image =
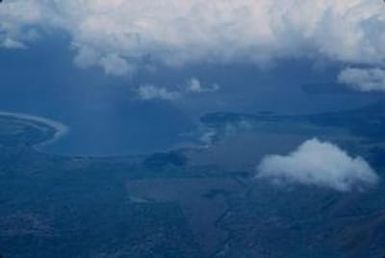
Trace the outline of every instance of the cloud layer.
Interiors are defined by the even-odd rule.
[[[339,191],[349,191],[355,189],[361,189],[374,184],[379,180],[377,175],[365,160],[360,157],[351,157],[337,146],[327,142],[322,142],[316,139],[312,139],[305,142],[294,151],[286,156],[274,155],[266,156],[257,168],[258,171],[257,178],[265,178],[280,182],[288,183],[292,183],[329,188]]]
[[[0,45],[7,47],[28,45],[28,41],[35,39],[40,31],[60,30],[66,32],[71,38],[77,64],[83,67],[94,66],[102,67],[109,74],[119,75],[131,72],[149,61],[166,65],[181,65],[200,62],[218,63],[247,62],[263,65],[277,59],[297,57],[322,58],[355,64],[381,65],[385,57],[385,7],[382,1],[370,0],[324,0],[310,1],[288,0],[239,0],[235,1],[223,0],[210,1],[200,0],[167,0],[163,1],[143,0],[65,0],[7,0],[0,6]]]
[[[364,92],[377,91],[385,91],[385,70],[377,68],[369,68],[365,69],[361,68],[347,68],[340,72],[338,77],[338,81],[348,86],[353,88]]]

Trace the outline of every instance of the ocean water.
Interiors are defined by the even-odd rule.
[[[118,155],[159,151],[166,150],[182,144],[194,142],[196,136],[195,132],[199,126],[199,116],[209,112],[224,111],[249,113],[270,112],[289,114],[308,113],[343,110],[361,106],[377,100],[381,95],[374,96],[369,94],[307,94],[302,89],[302,84],[321,83],[332,83],[335,79],[340,65],[315,67],[310,61],[280,62],[279,66],[274,64],[270,67],[258,67],[254,65],[192,65],[182,68],[159,67],[155,70],[140,70],[132,76],[112,77],[95,68],[81,69],[73,64],[73,53],[67,46],[67,39],[63,36],[54,35],[51,40],[44,43],[36,43],[27,50],[0,50],[0,111],[19,112],[44,117],[61,122],[69,127],[68,134],[55,142],[44,147],[44,151],[68,155]],[[154,100],[150,101],[139,100],[134,89],[143,84],[150,84],[184,92],[184,96],[179,100],[171,101]],[[193,77],[198,78],[204,87],[217,82],[221,89],[213,93],[194,94],[185,92],[185,84],[188,79]]]

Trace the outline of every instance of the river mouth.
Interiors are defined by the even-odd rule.
[[[122,124],[120,128],[110,120],[110,126],[100,127],[106,123],[94,124],[88,124],[76,123],[72,126],[46,117],[22,113],[14,112],[0,111],[0,118],[10,122],[8,128],[12,133],[10,136],[8,131],[6,136],[10,138],[9,143],[1,143],[10,146],[19,144],[11,139],[18,138],[22,139],[26,145],[32,146],[39,151],[51,154],[63,156],[77,156],[100,157],[148,154],[156,152],[163,152],[183,146],[191,146],[194,136],[189,133],[182,133],[191,129],[187,123],[179,124],[180,126],[169,127],[170,131],[164,130],[154,133],[150,130],[145,130],[139,131],[131,127],[131,131],[127,129],[131,123]],[[154,137],[153,133],[159,137]]]
[[[158,109],[139,106],[125,112],[113,110],[103,110],[99,112],[89,111],[80,113],[72,113],[62,120],[71,130],[63,137],[59,138],[50,144],[43,145],[41,150],[45,152],[61,155],[72,156],[115,156],[143,154],[165,151],[172,149],[181,144],[193,141],[193,137],[189,134],[196,128],[194,122],[188,117],[172,109]]]

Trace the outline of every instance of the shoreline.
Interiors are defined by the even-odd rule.
[[[52,137],[47,139],[46,140],[36,144],[35,146],[41,146],[49,144],[61,138],[66,135],[69,131],[69,127],[64,124],[54,120],[52,120],[48,118],[23,113],[13,112],[4,111],[0,111],[0,116],[5,116],[12,117],[18,119],[24,120],[28,120],[32,122],[36,122],[44,124],[49,127],[53,128],[55,131]]]

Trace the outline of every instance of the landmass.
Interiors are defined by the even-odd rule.
[[[381,157],[384,152],[385,104],[376,103],[367,107],[350,111],[299,116],[290,116],[264,112],[256,114],[214,113],[203,116],[201,121],[204,128],[213,132],[210,144],[167,152],[142,155],[103,157],[67,157],[43,152],[36,147],[63,134],[62,127],[31,117],[0,113],[0,253],[5,257],[27,258],[118,257],[277,257],[382,257],[385,252],[384,242],[385,214],[385,187],[379,187],[360,193],[343,194],[329,190],[303,187],[278,187],[254,179],[256,159],[261,155],[249,156],[238,153],[244,161],[237,163],[226,150],[231,146],[242,145],[246,154],[261,142],[262,138],[296,143],[315,135],[336,141],[354,153],[361,155],[373,164],[380,175],[384,169],[384,162]],[[253,139],[262,133],[254,144]]]

